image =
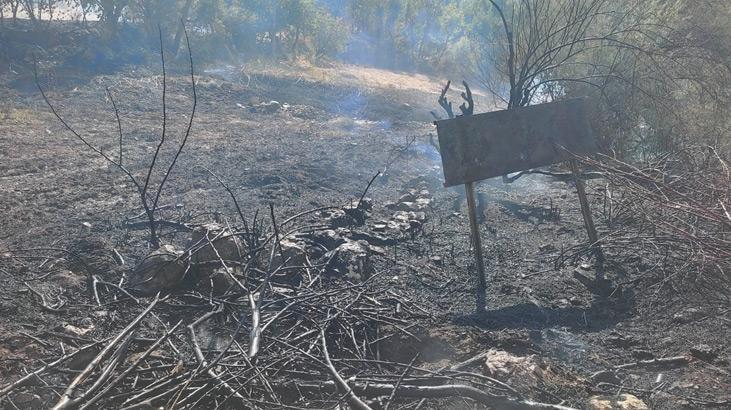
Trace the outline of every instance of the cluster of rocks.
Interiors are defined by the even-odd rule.
[[[375,221],[372,227],[373,231],[378,232],[387,232],[393,234],[407,234],[412,237],[419,233],[427,219],[426,212],[432,202],[431,193],[426,189],[411,189],[402,195],[394,202],[387,202],[384,206],[388,209],[395,211],[389,219],[384,221]]]
[[[631,394],[623,393],[615,396],[606,395],[598,396],[592,396],[587,403],[587,409],[594,410],[649,410],[649,407],[641,399]]]
[[[414,237],[422,228],[427,219],[425,211],[433,201],[427,189],[411,189],[395,201],[386,204],[387,209],[394,211],[389,219],[369,221],[373,205],[372,199],[366,198],[339,208],[324,210],[314,215],[329,228],[297,233],[281,239],[269,269],[278,271],[273,280],[297,282],[303,269],[313,265],[324,266],[329,275],[343,276],[354,281],[368,279],[374,272],[373,255],[386,255],[386,248],[409,236]],[[241,237],[227,228],[217,224],[208,224],[195,227],[185,251],[166,244],[147,255],[137,266],[132,276],[132,288],[143,294],[154,294],[160,291],[167,292],[206,283],[214,293],[224,293],[236,285],[236,276],[241,273],[241,262],[247,254]],[[269,265],[268,257],[264,257],[263,264]]]
[[[508,383],[514,386],[519,386],[524,389],[532,389],[539,388],[545,383],[556,377],[551,368],[536,355],[520,356],[498,349],[491,349],[485,354],[484,371],[486,375]],[[646,410],[650,408],[640,399],[633,395],[624,393],[615,396],[607,395],[597,395],[589,397],[583,408],[594,410]]]
[[[167,292],[190,286],[202,281],[207,282],[215,293],[224,293],[234,285],[233,274],[238,273],[239,265],[235,264],[227,265],[227,261],[242,261],[243,245],[240,237],[236,235],[229,229],[213,223],[196,227],[193,231],[186,250],[182,251],[171,245],[164,245],[148,254],[136,267],[132,275],[131,282],[132,288],[141,294],[150,295],[159,292]]]

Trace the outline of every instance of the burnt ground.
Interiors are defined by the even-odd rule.
[[[237,212],[223,188],[200,167],[211,169],[234,190],[245,214],[266,213],[271,202],[281,218],[312,208],[341,204],[359,196],[372,176],[382,170],[368,193],[375,205],[364,230],[394,213],[384,205],[412,189],[428,189],[434,198],[421,233],[384,247],[386,254],[376,257],[377,278],[420,305],[432,317],[421,319],[422,345],[393,345],[394,354],[407,363],[418,350],[425,365],[440,366],[465,360],[494,347],[519,355],[536,354],[555,375],[532,394],[544,400],[582,408],[591,394],[627,392],[642,398],[651,408],[729,406],[728,306],[670,291],[636,274],[643,264],[610,266],[607,276],[623,287],[609,297],[595,296],[572,275],[582,260],[558,268],[553,265],[560,252],[586,240],[573,185],[538,175],[524,177],[510,185],[494,179],[477,185],[483,202],[481,230],[489,274],[488,313],[472,317],[474,277],[466,209],[459,191],[442,189],[439,157],[428,141],[434,131],[428,111],[435,109],[439,82],[422,76],[343,66],[324,68],[248,67],[219,67],[198,73],[198,108],[190,140],[162,195],[162,219],[192,223],[233,218]],[[132,186],[119,172],[82,146],[52,115],[26,75],[6,76],[0,89],[0,292],[0,385],[5,385],[57,353],[59,341],[72,344],[63,334],[68,325],[81,327],[93,320],[98,328],[81,339],[101,336],[100,312],[88,290],[85,271],[61,250],[97,255],[104,277],[117,282],[126,267],[116,267],[111,258],[113,248],[133,267],[149,251],[145,231],[125,223],[143,212]],[[103,89],[109,87],[121,112],[125,163],[136,176],[144,174],[161,130],[162,77],[151,69],[138,68],[118,74],[83,77],[67,73],[43,78],[52,102],[72,126],[105,152],[117,155],[116,121]],[[178,139],[184,130],[192,101],[184,69],[170,70],[168,81],[169,136]],[[640,366],[620,372],[610,385],[589,378],[593,373],[640,360],[686,355],[689,363],[677,366]],[[275,113],[250,112],[247,107],[271,100],[287,104]],[[50,305],[65,302],[60,312],[45,310],[25,283],[46,296]],[[602,203],[592,202],[601,231]],[[106,307],[104,315],[125,316],[124,310]],[[703,343],[711,356],[690,352]],[[42,396],[40,408],[50,407],[52,397]],[[589,181],[590,193],[601,187],[601,181]],[[166,234],[164,241],[176,241],[176,234]],[[466,402],[456,401],[452,408],[467,406]],[[173,152],[163,151],[164,164]]]

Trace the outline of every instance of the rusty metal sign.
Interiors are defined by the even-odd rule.
[[[586,103],[585,99],[573,99],[564,101],[542,104],[515,109],[491,112],[445,120],[436,121],[446,186],[458,185],[560,162],[572,158],[568,151],[580,155],[584,155],[596,152],[597,148],[588,120]]]

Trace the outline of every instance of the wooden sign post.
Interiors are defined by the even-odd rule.
[[[474,182],[481,180],[564,161],[574,161],[574,155],[584,155],[596,152],[597,147],[591,132],[583,99],[573,99],[564,101],[549,103],[515,109],[463,116],[436,122],[446,187],[465,184],[472,238],[477,268],[477,312],[483,312],[486,307],[486,281],[474,194]],[[586,228],[599,262],[601,253],[583,185],[577,173],[575,162],[571,162]]]

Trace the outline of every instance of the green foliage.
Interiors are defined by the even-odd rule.
[[[315,34],[312,37],[312,50],[316,59],[320,59],[324,57],[334,57],[345,50],[346,44],[350,33],[348,27],[343,20],[333,16],[323,9],[317,9],[310,32]]]
[[[189,28],[196,53],[202,58],[245,58],[306,59],[340,58],[345,61],[402,69],[412,69],[476,81],[511,108],[573,96],[589,96],[601,104],[595,121],[605,148],[623,159],[645,159],[694,141],[729,148],[731,90],[731,3],[727,0],[71,0],[87,13],[100,17],[110,45],[117,41],[120,22],[127,22],[133,31],[142,29],[149,50],[158,50],[158,26],[163,31],[165,47],[175,53],[180,47],[182,19]],[[10,19],[17,9],[40,10],[34,1],[0,0],[5,6],[4,19]]]

